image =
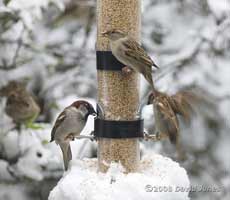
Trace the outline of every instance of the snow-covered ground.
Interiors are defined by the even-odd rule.
[[[166,200],[189,200],[188,196],[190,184],[186,171],[175,162],[170,159],[157,154],[150,155],[146,155],[141,162],[141,168],[139,173],[134,173],[124,174],[122,166],[116,163],[111,163],[107,173],[99,173],[97,167],[97,159],[90,159],[76,160],[72,161],[70,169],[64,175],[55,188],[51,192],[49,196],[49,200],[104,200],[115,200],[119,199],[134,200],[142,199],[147,200],[159,199]]]

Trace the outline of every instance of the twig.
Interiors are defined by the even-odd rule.
[[[22,46],[22,40],[23,34],[25,30],[24,25],[20,34],[19,40],[18,41],[18,45],[15,52],[14,57],[13,57],[11,66],[16,66],[16,61],[18,57],[20,50]]]
[[[155,75],[155,82],[159,81],[162,78],[167,74],[179,68],[180,68],[193,60],[199,52],[202,45],[204,41],[204,39],[203,38],[199,38],[198,42],[195,44],[192,51],[185,55],[182,55],[178,58],[173,61],[172,61],[168,63],[163,67],[162,66],[162,71]]]

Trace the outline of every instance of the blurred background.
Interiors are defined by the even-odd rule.
[[[0,200],[46,200],[50,191],[56,184],[63,174],[62,155],[57,145],[49,142],[51,129],[55,119],[62,109],[80,97],[96,105],[97,88],[95,55],[96,22],[95,18],[96,0],[0,0],[0,88],[4,87],[9,81],[16,80],[24,83],[27,90],[32,93],[42,111],[35,122],[43,129],[28,128],[16,129],[12,119],[5,114],[6,98],[0,98]],[[187,160],[180,163],[187,171],[192,186],[202,186],[221,187],[220,192],[191,192],[191,199],[200,200],[225,200],[230,199],[230,60],[230,0],[142,0],[142,44],[160,68],[154,75],[156,87],[161,91],[173,94],[180,90],[190,88],[203,95],[210,103],[197,113],[190,125],[180,123],[182,146],[187,155]],[[167,140],[159,142],[143,142],[141,146],[143,154],[150,151],[156,152],[175,159],[175,148]],[[83,140],[71,142],[75,158],[96,157],[96,142]],[[150,133],[154,132],[152,105],[143,108],[143,116],[145,120],[145,127]],[[89,134],[93,128],[93,120],[91,117],[82,134]],[[141,79],[141,93],[144,97],[149,89],[146,82]]]

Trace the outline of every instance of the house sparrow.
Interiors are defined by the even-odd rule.
[[[77,101],[76,101],[69,106],[64,109],[60,114],[57,119],[51,132],[51,138],[50,142],[55,141],[60,147],[62,151],[63,155],[64,164],[65,170],[67,170],[69,161],[72,159],[72,155],[70,145],[70,141],[74,140],[75,137],[79,136],[85,125],[87,121],[89,115],[96,115],[96,112],[91,104],[85,101],[81,100]]]
[[[149,95],[148,104],[153,104],[154,115],[155,117],[155,121],[157,132],[157,137],[163,138],[168,137],[169,137],[171,143],[175,145],[178,153],[178,156],[180,160],[184,160],[185,158],[185,153],[182,151],[179,139],[179,122],[175,112],[174,111],[171,105],[170,101],[171,101],[170,97],[165,94],[155,90]]]
[[[171,143],[176,144],[179,132],[179,123],[177,117],[170,104],[168,96],[163,93],[156,91],[155,91],[151,93],[148,100],[148,104],[153,104],[153,108],[155,117],[156,128],[158,133],[163,136],[168,137],[170,138]]]
[[[37,117],[40,112],[40,109],[38,105],[33,98],[33,97],[30,93],[26,91],[26,89],[24,85],[20,83],[15,81],[11,81],[8,85],[0,89],[0,96],[4,96],[7,98],[5,110],[6,114],[13,119],[13,120],[17,125],[24,124],[28,127],[31,128],[36,127],[32,125],[32,124]]]
[[[112,30],[101,33],[103,36],[109,38],[111,50],[114,56],[121,62],[136,71],[142,74],[145,78],[150,84],[153,88],[152,70],[152,66],[158,68],[158,67],[147,54],[143,48],[132,38],[125,33],[119,30]]]

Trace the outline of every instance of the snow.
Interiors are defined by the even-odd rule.
[[[1,200],[9,200],[13,199],[22,200],[28,200],[30,199],[27,194],[28,190],[28,188],[27,187],[20,184],[17,185],[11,184],[6,185],[0,184],[0,194]]]
[[[219,18],[226,14],[230,12],[230,2],[227,0],[208,0],[208,4],[211,11]]]
[[[14,11],[20,11],[19,14],[24,24],[28,29],[32,29],[34,25],[34,21],[40,19],[42,19],[43,13],[42,14],[43,9],[47,8],[48,6],[51,2],[55,4],[60,10],[64,10],[64,6],[60,0],[38,0],[34,1],[22,0],[11,0],[7,6],[9,8],[13,10]]]
[[[111,163],[109,170],[104,174],[97,171],[97,159],[72,160],[70,169],[64,175],[57,185],[50,193],[49,200],[100,200],[115,200],[119,199],[134,200],[142,199],[147,200],[159,199],[164,200],[189,200],[188,192],[175,192],[180,188],[188,189],[190,186],[189,180],[186,172],[179,164],[166,157],[156,154],[149,155],[146,155],[141,162],[141,169],[139,173],[134,173],[124,174],[122,166],[116,163]],[[156,192],[157,189],[164,189],[164,192]]]

